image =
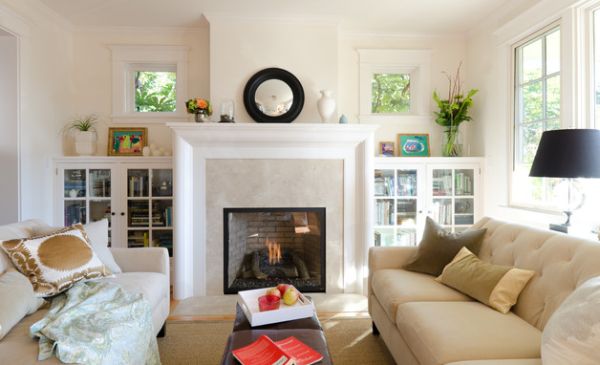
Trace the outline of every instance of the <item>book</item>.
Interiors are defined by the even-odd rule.
[[[249,345],[232,351],[233,356],[243,365],[310,365],[322,360],[323,356],[319,353],[293,336],[280,341],[274,342],[267,335],[262,335],[255,341]]]

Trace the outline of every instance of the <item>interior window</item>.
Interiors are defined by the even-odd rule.
[[[149,71],[137,70],[133,73],[135,92],[135,112],[176,112],[176,72],[168,71]]]
[[[371,113],[408,113],[410,110],[410,74],[402,73],[374,73],[371,82],[372,90]]]

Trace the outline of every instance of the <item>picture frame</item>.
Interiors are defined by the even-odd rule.
[[[388,157],[394,157],[395,155],[395,142],[391,141],[383,141],[379,143],[379,153],[381,156]]]
[[[429,138],[429,134],[397,134],[399,150],[398,153],[400,157],[429,157],[431,153],[430,148]]]
[[[147,128],[137,127],[133,128],[125,127],[110,127],[108,133],[108,156],[143,156],[143,148],[148,145]]]

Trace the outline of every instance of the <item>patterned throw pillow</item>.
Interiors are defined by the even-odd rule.
[[[87,236],[81,224],[77,224],[49,234],[23,239],[4,241],[0,245],[10,258],[18,270],[28,277],[32,284],[36,295],[42,297],[54,296],[68,289],[77,282],[82,280],[98,278],[111,275],[110,270],[101,262],[92,249]]]

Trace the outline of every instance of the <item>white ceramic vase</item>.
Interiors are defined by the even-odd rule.
[[[322,122],[327,122],[334,112],[336,107],[336,101],[332,96],[332,92],[329,90],[321,90],[321,97],[318,101],[317,105],[318,109]]]
[[[85,156],[89,156],[93,155],[96,151],[96,141],[97,137],[95,131],[77,131],[74,136],[75,140],[75,150],[78,155]]]

